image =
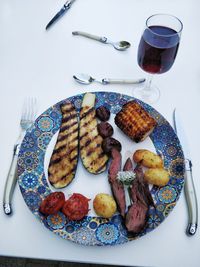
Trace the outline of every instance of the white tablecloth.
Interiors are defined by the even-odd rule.
[[[0,208],[2,204],[3,188],[11,159],[13,146],[19,130],[19,122],[22,104],[25,96],[36,96],[39,103],[39,114],[58,101],[81,92],[104,90],[120,92],[131,94],[133,86],[112,85],[105,87],[98,84],[83,86],[75,83],[72,78],[73,74],[81,72],[92,74],[96,77],[116,77],[127,78],[142,77],[146,75],[138,66],[136,61],[138,43],[147,17],[155,13],[172,13],[182,20],[184,27],[180,47],[176,61],[172,69],[165,74],[155,77],[155,82],[161,90],[161,99],[154,106],[168,121],[172,122],[172,112],[175,106],[179,109],[189,140],[193,164],[193,173],[197,194],[200,200],[200,184],[198,180],[200,172],[199,157],[199,141],[200,125],[199,121],[200,85],[199,45],[200,41],[199,28],[199,1],[195,0],[157,1],[159,0],[128,0],[124,1],[116,0],[77,0],[67,14],[46,33],[45,28],[46,24],[61,7],[65,1],[42,0],[0,0],[0,119],[1,123],[0,140],[0,160],[1,164],[0,173]],[[149,234],[136,241],[113,247],[86,247],[69,242],[56,236],[46,229],[32,214],[27,207],[17,185],[13,201],[14,214],[10,218],[5,215],[1,207],[0,211],[0,255],[51,259],[68,261],[137,266],[189,266],[194,267],[199,266],[200,258],[199,248],[200,246],[199,231],[192,237],[185,236],[185,229],[187,225],[187,208],[183,192],[172,213],[161,225]],[[119,52],[108,46],[84,38],[71,36],[73,30],[80,30],[109,37],[114,40],[129,40],[133,46],[126,52]]]

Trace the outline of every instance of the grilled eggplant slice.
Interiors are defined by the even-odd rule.
[[[62,121],[60,129],[55,147],[52,155],[50,161],[48,172],[49,175],[48,178],[51,184],[56,188],[61,188],[65,187],[74,179],[78,161],[78,122],[77,113],[73,104],[69,101],[68,101],[61,105]]]
[[[95,95],[87,92],[84,96],[80,113],[80,128],[79,132],[80,140],[80,155],[84,166],[90,173],[97,174],[101,173],[106,170],[106,164],[108,160],[108,156],[104,153],[101,146],[103,141],[102,137],[98,134],[97,125],[96,112],[94,107],[95,103]]]

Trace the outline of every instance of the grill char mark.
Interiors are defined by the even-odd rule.
[[[157,124],[157,123],[153,117],[151,117],[149,113],[141,106],[135,101],[130,101],[122,107],[122,110],[117,113],[115,117],[115,124],[127,135],[136,142],[142,141],[146,136],[148,136]]]
[[[71,135],[76,134],[74,133],[78,132],[78,125],[73,131],[63,135],[58,136],[58,141],[60,141],[60,142],[67,138]]]
[[[89,145],[92,145],[98,137],[98,135],[96,135],[92,140],[90,139],[85,142],[81,147],[80,145],[80,150],[85,149],[85,150],[89,149]]]
[[[81,140],[88,135],[89,135],[89,132],[88,131],[86,132],[82,135],[80,136],[80,140]],[[93,132],[95,129],[95,127],[91,129],[90,132]]]
[[[67,176],[74,172],[75,172],[76,168],[73,168],[72,170],[65,175],[60,178],[61,181],[65,179],[66,177],[67,179]]]
[[[68,115],[70,116],[64,116],[62,121],[62,125],[64,123],[66,123],[71,120],[77,117],[77,114],[75,113],[73,114]]]
[[[51,161],[49,166],[51,166],[51,167],[56,164],[57,164],[63,160],[65,160],[65,156],[66,157],[71,154],[72,154],[72,153],[76,148],[77,150],[77,146],[72,147],[69,151],[66,152],[68,153],[66,153],[61,157],[60,158],[58,154],[58,158],[55,159]]]
[[[67,130],[71,127],[72,127],[78,123],[75,121],[70,125],[62,126],[61,125],[60,132],[63,132]]]
[[[65,149],[67,149],[67,147],[70,147],[70,144],[74,143],[77,139],[76,135],[70,142],[62,145],[57,148],[55,148],[54,153],[54,155],[59,153],[60,152]],[[58,145],[59,144],[62,142],[58,142],[57,147]],[[78,146],[78,141],[77,144],[76,146]]]
[[[88,115],[94,111],[94,108],[91,108],[89,109],[85,112],[80,112],[80,118],[81,120],[88,116]]]

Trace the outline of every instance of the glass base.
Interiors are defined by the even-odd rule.
[[[134,97],[139,99],[148,104],[152,104],[157,102],[159,100],[160,96],[160,92],[158,88],[154,85],[151,85],[150,89],[145,86],[141,87],[137,87],[133,89],[133,95]]]

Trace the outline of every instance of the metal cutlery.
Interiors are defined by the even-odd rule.
[[[50,26],[51,26],[60,18],[67,12],[65,11],[68,11],[73,3],[74,3],[75,0],[70,0],[66,2],[60,10],[50,21],[47,25],[46,28],[46,30],[50,28]]]
[[[21,130],[18,138],[14,146],[13,155],[12,161],[10,167],[7,177],[5,186],[4,190],[3,201],[3,208],[6,215],[10,215],[12,212],[12,204],[11,206],[12,198],[17,179],[17,163],[18,155],[21,143],[23,139],[25,133],[27,129],[31,126],[34,121],[36,114],[36,99],[34,98],[29,98],[25,100],[23,107],[21,116],[20,125]]]
[[[78,83],[85,84],[89,84],[93,82],[97,82],[103,84],[103,85],[112,84],[139,84],[144,82],[145,80],[145,78],[135,79],[114,79],[104,78],[100,80],[94,78],[87,74],[83,74],[82,73],[78,74],[73,76],[73,77]]]
[[[81,36],[98,41],[105,44],[109,44],[113,46],[116,50],[123,51],[129,48],[132,45],[129,42],[125,41],[114,42],[110,40],[106,37],[102,37],[91,34],[85,32],[79,31],[73,31],[72,34],[75,35]]]
[[[198,221],[198,206],[194,183],[192,173],[192,163],[190,155],[189,148],[186,135],[185,134],[180,117],[176,109],[175,109],[173,113],[173,117],[174,127],[177,134],[180,140],[183,149],[185,160],[185,186],[184,188],[186,200],[188,208],[188,216],[189,214],[188,221],[188,225],[186,231],[187,234],[191,236],[195,234],[197,229]]]

